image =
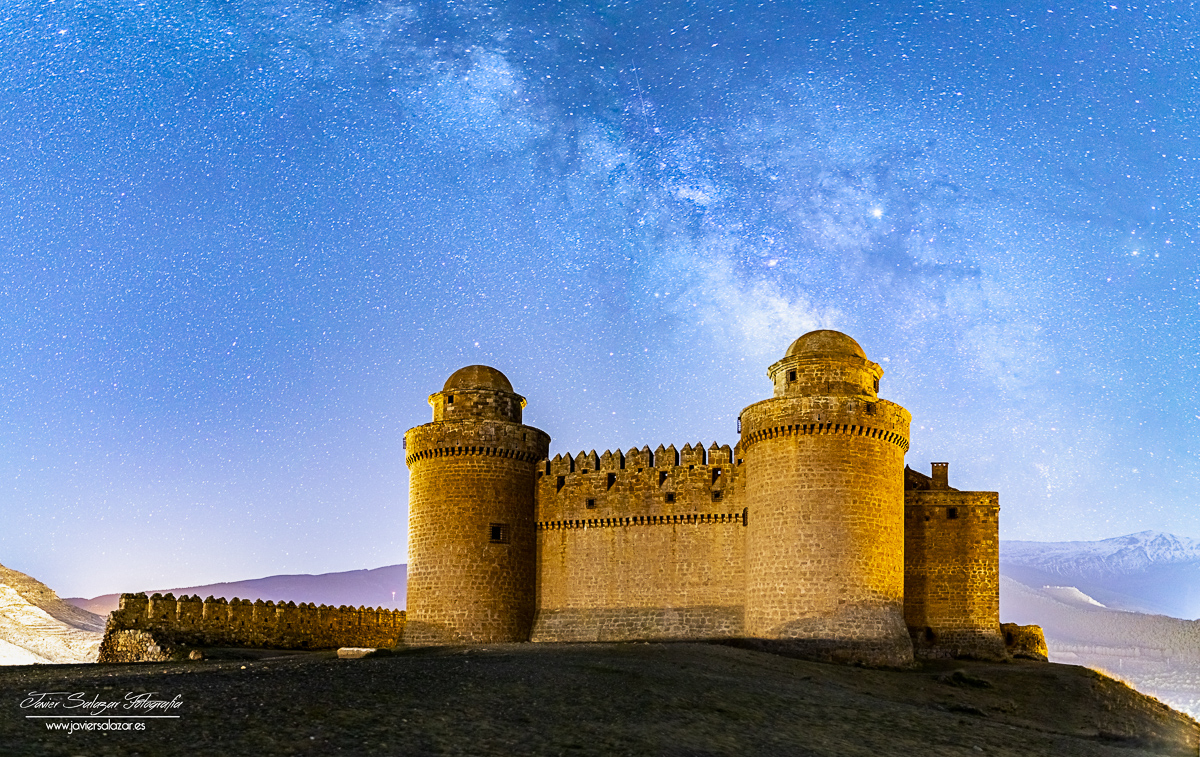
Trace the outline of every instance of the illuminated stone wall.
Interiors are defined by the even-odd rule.
[[[197,596],[186,596],[176,599],[172,594],[147,596],[142,594],[122,594],[118,609],[110,614],[100,650],[99,662],[153,661],[157,656],[138,656],[126,648],[130,630],[145,633],[132,635],[142,639],[152,638],[158,647],[253,647],[287,649],[318,649],[344,647],[393,647],[403,642],[406,612],[377,608],[316,606],[312,604],[279,603],[210,597],[203,601]]]
[[[905,492],[905,620],[910,629],[916,654],[920,657],[972,657],[995,660],[1006,656],[999,620],[999,508],[997,492],[958,491],[945,486],[945,465],[940,463],[940,480],[908,476],[932,488],[911,488]]]

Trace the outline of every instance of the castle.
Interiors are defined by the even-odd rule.
[[[850,336],[823,329],[802,335],[768,371],[774,396],[746,407],[740,415],[737,445],[662,447],[548,458],[549,435],[521,422],[526,399],[494,368],[476,365],[457,370],[430,399],[434,421],[406,432],[406,463],[410,469],[408,601],[404,637],[407,644],[748,638],[764,645],[782,645],[821,659],[878,664],[906,664],[915,656],[1004,658],[998,595],[998,494],[950,489],[946,463],[934,463],[931,477],[905,467],[911,417],[907,410],[878,396],[882,371]]]

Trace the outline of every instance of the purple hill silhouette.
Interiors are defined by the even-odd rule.
[[[202,599],[211,596],[228,599],[236,597],[249,600],[309,602],[316,604],[379,607],[391,609],[404,609],[406,601],[407,565],[401,564],[366,570],[360,570],[312,575],[305,574],[272,576],[256,579],[187,587],[146,590],[147,594],[172,592],[176,597],[184,595],[199,595]],[[118,606],[120,594],[107,594],[88,599],[67,597],[64,601],[104,617]]]

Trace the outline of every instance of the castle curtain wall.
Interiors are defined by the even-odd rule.
[[[603,454],[587,453],[550,460],[538,483],[538,597],[532,641],[613,641],[617,640],[726,638],[743,635],[744,557],[745,530],[731,449],[688,445],[679,453],[674,447]]]

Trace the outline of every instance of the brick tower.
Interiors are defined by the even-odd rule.
[[[785,356],[767,369],[774,386],[774,397],[746,407],[741,414],[741,436],[737,456],[743,460],[747,511],[745,633],[752,638],[782,640],[828,659],[879,664],[906,664],[914,655],[904,619],[904,457],[908,444],[910,413],[899,405],[877,398],[882,371],[853,339],[837,331],[820,330],[803,335],[790,346]]]
[[[546,457],[550,439],[546,433],[522,424],[522,411],[526,403],[498,369],[475,364],[456,371],[428,401],[433,408],[433,422],[409,430],[405,435],[406,461],[410,471],[409,522],[409,564],[405,642],[416,645],[528,641],[535,605],[536,546],[534,497],[537,463]]]

